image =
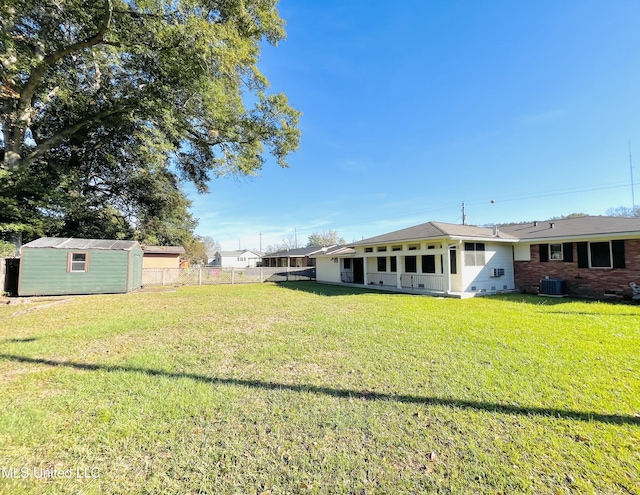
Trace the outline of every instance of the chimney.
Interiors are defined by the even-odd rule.
[[[555,227],[555,223],[554,222],[550,222],[549,224],[549,228],[553,229]]]

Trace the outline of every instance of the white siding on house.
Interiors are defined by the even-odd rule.
[[[514,244],[513,249],[514,261],[531,261],[530,244],[528,243],[520,244],[522,243]]]
[[[339,258],[320,257],[316,257],[316,280],[319,282],[332,283],[341,284],[341,264]],[[333,260],[339,261],[337,263]]]
[[[485,266],[464,266],[465,261],[464,250],[460,259],[462,265],[462,292],[491,292],[499,290],[512,290],[515,288],[512,257],[512,249],[510,244],[492,243],[485,243]],[[504,269],[504,275],[497,277],[492,277],[490,272],[494,269]],[[464,244],[461,245],[462,249],[464,249]]]
[[[234,267],[242,268],[249,267],[256,267],[261,258],[259,255],[250,250],[244,251],[241,250],[237,251],[218,251],[210,261],[211,266]]]

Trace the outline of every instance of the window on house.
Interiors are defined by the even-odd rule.
[[[377,264],[378,272],[386,272],[386,263],[387,261],[386,257],[378,257],[377,260]]]
[[[377,251],[380,252],[385,252],[387,251],[387,247],[385,246],[379,246],[381,247],[377,247]]]
[[[408,246],[408,250],[416,250],[420,249],[420,244],[413,244]]]
[[[396,245],[392,246],[392,251],[401,251],[402,249],[402,245]]]
[[[485,253],[485,243],[464,243],[464,260],[466,266],[483,266],[486,264]]]
[[[406,256],[405,259],[405,272],[410,273],[416,273],[417,271],[417,257],[415,256]]]
[[[451,249],[449,250],[450,264],[450,273],[453,274],[457,274],[457,258],[456,254],[457,250],[455,249]]]
[[[88,253],[69,253],[68,260],[68,272],[88,272]]]
[[[611,246],[609,242],[593,242],[589,244],[590,249],[590,253],[591,267],[598,268],[612,268],[611,258],[612,260],[611,251]]]
[[[614,241],[594,242],[577,242],[578,268],[626,268],[624,240],[612,240]]]
[[[547,262],[551,260],[555,260],[567,262],[573,262],[573,243],[559,243],[555,244],[539,244],[539,262]]]
[[[549,244],[549,259],[552,260],[562,260],[564,259],[563,254],[563,248],[562,244]]]
[[[397,272],[397,258],[396,256],[392,256],[391,258],[390,256],[390,272]]]
[[[344,259],[343,261],[343,265],[345,270],[350,270],[351,268],[351,259]]]
[[[371,253],[373,252],[373,248],[372,247],[368,247],[366,248],[365,249],[365,253]]]
[[[436,273],[436,270],[435,255],[423,255],[422,258],[422,273]]]

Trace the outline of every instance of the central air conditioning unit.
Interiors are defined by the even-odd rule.
[[[503,268],[492,268],[490,271],[490,276],[493,277],[500,277],[505,275],[505,269]]]
[[[540,285],[539,294],[543,295],[558,296],[562,296],[566,294],[565,285],[565,281],[561,279],[555,279],[547,278],[540,281]]]

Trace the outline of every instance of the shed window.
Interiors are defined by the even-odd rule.
[[[88,272],[88,253],[69,253],[68,262],[68,272]]]

